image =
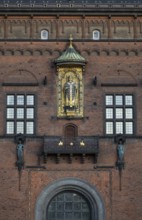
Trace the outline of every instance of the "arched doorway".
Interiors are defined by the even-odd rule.
[[[90,185],[85,181],[78,179],[72,178],[68,178],[66,179],[61,179],[56,181],[51,184],[46,186],[44,190],[42,191],[37,200],[35,210],[35,220],[76,220],[72,216],[76,216],[76,219],[77,220],[105,220],[105,210],[103,201],[100,195],[94,185]],[[75,206],[76,204],[75,199],[79,199],[78,206],[80,207],[84,205],[85,208],[86,206],[86,213],[84,218],[82,217],[84,212],[82,207],[78,213],[74,210],[76,210]],[[54,210],[56,214],[57,215],[52,215],[51,212],[52,208],[57,210],[56,211]],[[62,212],[57,216],[58,213],[61,206],[62,206]],[[62,216],[68,214],[68,218],[62,218]],[[73,202],[67,203],[67,202],[67,198],[71,200]],[[62,201],[60,205],[59,200],[63,200]],[[64,209],[63,206],[67,206]],[[67,211],[69,208],[69,212]],[[58,208],[56,207],[59,206]]]

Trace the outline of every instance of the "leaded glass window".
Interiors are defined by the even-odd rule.
[[[98,30],[94,30],[92,34],[93,34],[93,40],[99,40],[100,38],[100,31]]]
[[[29,135],[33,135],[35,132],[35,96],[30,94],[31,95],[19,94],[9,94],[11,95],[7,95],[7,99],[6,120],[6,134],[11,134],[9,135],[20,133]]]
[[[41,33],[41,39],[43,40],[47,40],[48,38],[48,30],[42,30]]]
[[[130,135],[134,134],[134,99],[133,95],[128,94],[110,94],[105,96],[105,133],[108,135],[112,135],[121,133],[122,134]]]
[[[84,196],[76,192],[72,191],[66,191],[57,195],[52,199],[47,208],[47,220],[90,220],[91,218],[91,214],[89,204],[85,197]]]

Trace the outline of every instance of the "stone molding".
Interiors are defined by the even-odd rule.
[[[0,51],[0,56],[50,56],[57,57],[61,55],[62,54],[62,50],[57,49],[51,50],[53,49],[45,49],[37,48],[33,49],[27,48],[28,49],[16,48],[18,49],[10,48],[1,48]],[[103,48],[101,49],[90,49],[86,48],[88,49],[82,49],[80,52],[80,54],[86,58],[90,56],[140,56],[141,58],[142,54],[142,48],[136,49],[135,48],[129,49],[114,49],[116,48],[108,49]]]
[[[60,179],[46,186],[40,194],[37,199],[35,209],[35,220],[46,220],[46,210],[48,205],[53,197],[59,193],[66,190],[70,190],[75,191],[82,194],[82,195],[86,197],[86,198],[90,204],[91,208],[91,211],[92,219],[103,220],[105,220],[105,210],[104,203],[101,196],[94,185],[92,185],[89,183],[83,180],[75,178],[67,178],[65,179]]]

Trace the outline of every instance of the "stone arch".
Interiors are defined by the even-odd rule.
[[[108,56],[109,55],[109,51],[107,50],[102,50],[101,52],[101,56]]]
[[[6,51],[5,49],[5,56],[12,56],[14,53],[15,52],[11,49],[7,49]]]
[[[110,51],[110,56],[118,56],[119,55],[119,51],[115,49]]]
[[[126,50],[120,50],[120,56],[128,56],[128,51]]]
[[[3,83],[14,83],[19,84],[20,82],[23,83],[33,83],[37,84],[38,82],[38,80],[34,74],[34,73],[31,72],[25,69],[21,69],[17,70],[14,70],[4,75]]]
[[[88,50],[82,50],[81,55],[86,58],[90,55],[90,51]]]
[[[52,51],[50,49],[47,49],[43,50],[43,55],[46,55],[51,56],[52,55]]]
[[[37,49],[33,51],[33,56],[38,56],[43,55],[42,50],[38,49]]]
[[[61,51],[57,49],[56,48],[53,52],[53,55],[57,57],[59,57],[61,55]]]
[[[28,49],[30,50],[24,50],[24,52],[23,50],[24,56],[29,56],[33,55],[33,50]]]
[[[129,71],[129,72],[125,70],[121,69],[116,69],[118,70],[108,70],[101,75],[100,78],[102,84],[110,84],[114,86],[115,86],[115,84],[119,85],[123,85],[124,83],[129,84],[137,84],[137,80],[135,76]],[[117,82],[116,80],[117,78]]]
[[[46,186],[40,194],[37,199],[35,207],[35,220],[46,220],[46,209],[52,198],[58,194],[66,190],[71,190],[79,193],[85,197],[89,202],[89,204],[91,208],[91,219],[94,220],[94,219],[99,220],[105,220],[105,210],[103,201],[101,196],[94,185],[92,185],[85,181],[77,178],[68,178],[64,179],[60,179]]]
[[[130,55],[128,56],[137,56],[138,52],[137,54],[137,50],[130,50],[128,54]]]
[[[14,54],[15,56],[19,56],[23,55],[23,50],[19,49],[15,50],[14,49]]]
[[[92,50],[91,53],[92,56],[100,56],[100,51],[98,50]]]

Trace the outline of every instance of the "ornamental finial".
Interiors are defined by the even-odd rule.
[[[70,34],[70,39],[69,37],[70,43],[69,47],[72,47],[72,43],[73,39],[72,34]]]

